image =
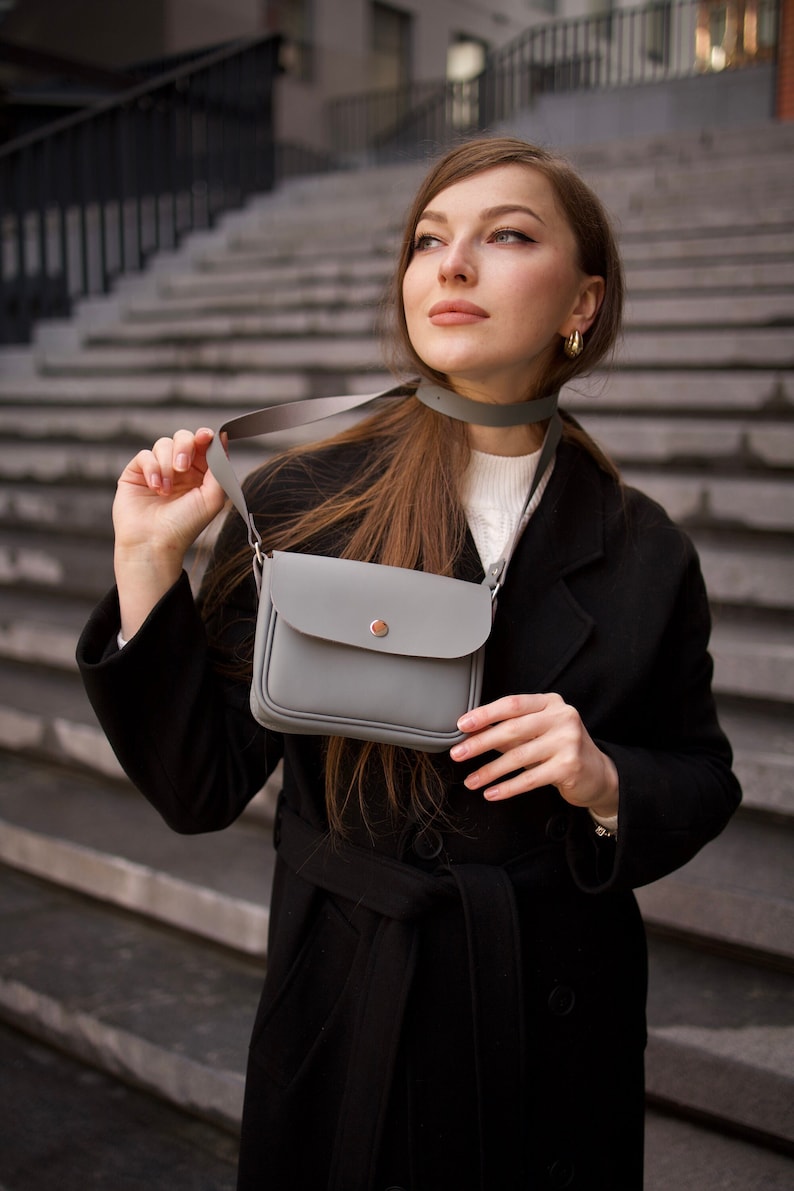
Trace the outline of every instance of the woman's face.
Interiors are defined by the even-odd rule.
[[[403,281],[402,293],[407,327],[414,350],[429,367],[445,375],[452,386],[465,395],[490,401],[515,402],[530,393],[551,354],[562,351],[562,340],[575,328],[584,334],[593,321],[603,296],[603,280],[583,274],[577,263],[577,247],[573,232],[560,210],[550,181],[531,166],[511,164],[490,169],[448,187],[433,198],[417,224],[413,254]]]

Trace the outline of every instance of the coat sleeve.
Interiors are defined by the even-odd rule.
[[[590,891],[633,888],[657,880],[688,862],[706,843],[721,832],[741,801],[741,789],[732,769],[732,750],[719,724],[712,688],[713,663],[708,650],[711,622],[708,602],[697,553],[688,538],[681,534],[682,562],[673,569],[677,578],[664,631],[654,638],[654,661],[644,685],[647,691],[634,720],[642,725],[636,739],[595,739],[598,746],[614,760],[619,776],[619,826],[616,840],[597,836],[590,816],[585,811],[572,814],[567,844],[569,863],[578,886]]]
[[[250,680],[238,658],[246,653],[245,640],[253,630],[255,594],[242,584],[238,601],[227,604],[222,621],[205,624],[194,601],[187,575],[183,574],[171,590],[165,594],[136,635],[121,651],[115,646],[120,620],[116,590],[108,594],[91,616],[78,642],[77,661],[86,690],[99,721],[126,774],[174,830],[184,833],[218,830],[231,823],[260,789],[282,754],[282,736],[266,732],[253,720],[248,703]]]

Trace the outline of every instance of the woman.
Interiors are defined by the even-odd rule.
[[[235,512],[226,520],[195,607],[181,566],[186,550],[223,505],[224,495],[205,465],[211,430],[181,431],[137,455],[122,474],[114,507],[117,589],[99,606],[79,642],[79,663],[93,704],[126,771],[175,830],[219,830],[235,819],[283,756],[268,971],[251,1043],[238,1186],[350,1191],[490,1191],[550,1187],[637,1191],[642,1185],[646,957],[643,929],[631,889],[676,869],[722,829],[741,798],[710,690],[709,614],[698,562],[690,542],[652,501],[621,484],[612,466],[570,418],[563,439],[537,488],[508,569],[487,648],[482,705],[460,719],[464,742],[435,758],[385,746],[269,733],[248,714],[249,664],[256,601],[244,528]],[[292,453],[249,478],[246,496],[266,545],[416,567],[477,582],[512,537],[538,459],[542,427],[479,425],[477,410],[492,404],[515,406],[553,392],[607,355],[619,331],[622,273],[609,223],[597,199],[563,161],[510,137],[458,146],[430,170],[409,215],[390,305],[399,369],[469,398],[473,421],[459,422],[408,397],[322,445]]]

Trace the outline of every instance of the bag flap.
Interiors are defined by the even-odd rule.
[[[265,560],[264,582],[269,584],[271,602],[280,616],[296,631],[312,637],[384,653],[435,658],[458,658],[476,651],[486,642],[492,625],[491,593],[487,586],[406,569],[314,555],[277,552]]]

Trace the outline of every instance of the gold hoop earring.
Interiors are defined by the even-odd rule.
[[[584,345],[582,336],[578,329],[574,329],[564,341],[564,351],[566,356],[570,359],[576,359],[583,351]]]

